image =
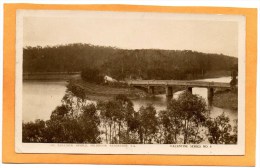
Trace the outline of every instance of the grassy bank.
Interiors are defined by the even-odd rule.
[[[98,84],[86,82],[81,79],[76,79],[78,80],[73,80],[69,81],[71,82],[75,85],[79,86],[84,90],[86,94],[88,99],[93,100],[99,100],[103,101],[111,99],[117,95],[119,94],[123,94],[127,96],[128,98],[132,99],[140,97],[144,97],[148,95],[143,91],[138,89],[132,88],[125,86],[117,86],[102,84]]]
[[[87,82],[79,78],[70,81],[71,83],[80,87],[84,90],[89,100],[99,100],[103,101],[108,100],[113,98],[117,95],[122,94],[126,95],[129,99],[134,99],[144,97],[150,97],[155,96],[147,93],[146,88],[138,88],[130,87],[126,85],[117,85],[99,84]],[[163,87],[155,87],[154,90],[154,94],[156,95],[161,94],[165,94],[165,88]],[[181,90],[184,90],[185,88],[181,86],[176,86],[172,88],[174,93]]]
[[[213,105],[217,107],[224,108],[228,109],[237,110],[238,106],[238,97],[237,93],[233,92],[229,90],[222,90],[220,91],[216,91],[218,92],[214,93],[213,101]]]

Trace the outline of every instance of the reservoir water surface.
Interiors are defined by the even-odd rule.
[[[23,115],[23,122],[35,121],[37,119],[48,120],[52,112],[57,106],[61,104],[61,100],[65,93],[67,84],[66,80],[59,81],[33,80],[24,80],[23,83],[23,101],[22,105]],[[141,106],[145,106],[148,104],[153,104],[157,110],[162,110],[166,108],[167,101],[165,95],[163,94],[161,95],[157,95],[151,98],[140,98],[132,100],[134,105],[134,109],[137,111]],[[233,110],[220,108],[212,106],[210,115],[214,118],[224,112],[227,114],[232,122],[235,118],[236,120],[238,115],[237,110]],[[207,100],[207,88],[193,88],[192,93],[201,96]],[[230,82],[231,77],[222,77],[220,78],[202,79],[206,81],[221,82]],[[178,96],[182,91],[174,93],[174,97]]]

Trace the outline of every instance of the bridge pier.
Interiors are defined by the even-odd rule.
[[[196,87],[205,88],[207,88],[207,93],[208,105],[211,106],[212,104],[214,93],[214,88],[229,88],[231,87],[229,83],[217,82],[197,81],[188,81],[168,80],[134,80],[136,81],[131,80],[130,81],[126,81],[127,84],[136,88],[142,89],[143,90],[151,94],[154,94],[154,87],[165,87],[166,93],[166,97],[172,99],[173,95],[173,90],[172,86],[186,86],[188,92],[192,93],[192,89]]]
[[[187,90],[188,92],[192,94],[192,87],[188,87]]]
[[[172,87],[168,86],[166,86],[166,97],[167,99],[171,99],[173,96],[173,91]]]
[[[208,101],[208,105],[211,106],[212,104],[214,93],[214,88],[207,88],[208,96],[207,95]]]
[[[154,86],[148,86],[148,93],[154,95]]]

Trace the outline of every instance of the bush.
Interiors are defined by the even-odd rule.
[[[92,68],[87,68],[89,67],[85,68],[84,68],[81,73],[81,75],[82,79],[88,82],[101,83],[103,82],[103,77],[98,69]]]

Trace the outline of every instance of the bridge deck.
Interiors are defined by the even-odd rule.
[[[199,87],[216,88],[230,88],[230,84],[228,83],[217,82],[199,81],[175,80],[129,80],[125,82],[131,86],[180,86],[195,87]]]

